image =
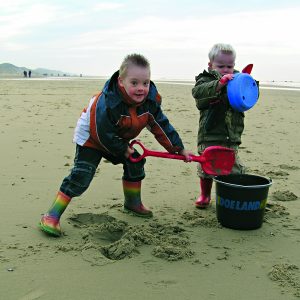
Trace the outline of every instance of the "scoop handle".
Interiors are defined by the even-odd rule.
[[[140,156],[136,158],[132,157],[132,155],[129,157],[130,161],[134,162],[138,162],[142,160],[143,158],[148,156],[164,158],[180,160],[186,160],[186,158],[184,155],[174,154],[166,152],[155,151],[147,149],[141,142],[137,140],[133,140],[128,147],[133,148],[133,146],[137,144],[138,145],[142,148],[143,152]],[[190,155],[191,162],[192,161],[202,162],[205,159],[200,156]]]

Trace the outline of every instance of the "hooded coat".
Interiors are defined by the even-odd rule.
[[[137,137],[143,128],[148,128],[162,146],[169,152],[173,153],[178,152],[184,148],[180,137],[177,132],[163,113],[161,109],[161,97],[152,81],[151,80],[149,92],[145,100],[141,103],[137,104],[132,102],[120,88],[118,84],[118,79],[119,73],[117,70],[113,75],[105,84],[102,92],[92,97],[87,108],[84,109],[77,123],[75,130],[73,141],[81,146],[85,146],[97,149],[104,153],[116,156],[123,156],[127,149],[129,141]]]
[[[196,105],[200,112],[198,135],[197,144],[198,142],[198,150],[200,150],[200,144],[206,144],[237,145],[241,144],[241,138],[244,128],[244,113],[236,111],[230,106],[225,85],[220,91],[217,91],[218,82],[222,78],[218,71],[213,70],[207,71],[205,70],[196,77],[196,82],[194,87],[192,90],[192,94],[196,101]]]

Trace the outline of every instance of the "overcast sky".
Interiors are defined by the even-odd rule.
[[[0,0],[0,63],[6,62],[34,69],[41,67],[86,75],[109,76],[117,69],[126,54],[135,52],[143,54],[150,60],[153,79],[163,78],[174,79],[190,79],[207,67],[209,50],[213,44],[219,42],[230,43],[237,50],[236,68],[241,69],[248,63],[254,63],[253,76],[260,81],[272,80],[279,81],[285,80],[300,81],[300,1],[256,0],[241,1],[199,0],[168,1],[160,0],[143,1],[131,0],[116,1],[82,0],[78,1],[60,0]]]

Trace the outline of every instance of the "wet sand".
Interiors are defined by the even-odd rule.
[[[250,173],[268,177],[272,179],[263,225],[259,229],[247,231],[229,229],[221,226],[216,219],[215,194],[214,186],[212,206],[206,210],[197,210],[193,205],[199,191],[196,164],[157,158],[148,158],[142,193],[144,203],[154,211],[154,219],[145,220],[123,213],[123,195],[121,183],[122,167],[102,161],[89,190],[80,197],[73,199],[62,218],[63,238],[50,238],[36,228],[41,215],[51,204],[63,178],[67,175],[71,167],[75,148],[72,142],[73,130],[81,111],[87,104],[90,97],[102,88],[104,81],[83,79],[61,80],[0,80],[1,163],[0,260],[0,299],[149,299],[254,299],[300,299],[300,260],[299,256],[300,236],[300,152],[299,129],[300,91],[262,89],[258,103],[246,113],[245,128],[240,154]],[[198,113],[191,95],[191,85],[156,83],[163,98],[162,108],[182,137],[186,148],[196,151]],[[139,137],[149,149],[164,150],[146,129]]]

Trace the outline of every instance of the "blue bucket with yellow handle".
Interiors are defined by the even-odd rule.
[[[232,174],[228,175],[222,175],[214,177],[216,189],[216,213],[219,223],[225,227],[243,230],[256,229],[262,226],[269,188],[272,184],[272,180],[268,178],[257,175],[247,174]]]
[[[258,99],[259,94],[258,87],[256,82],[250,74],[244,73],[235,73],[233,79],[228,82],[227,87],[227,94],[231,107],[235,110],[241,112],[247,111],[255,105]]]

